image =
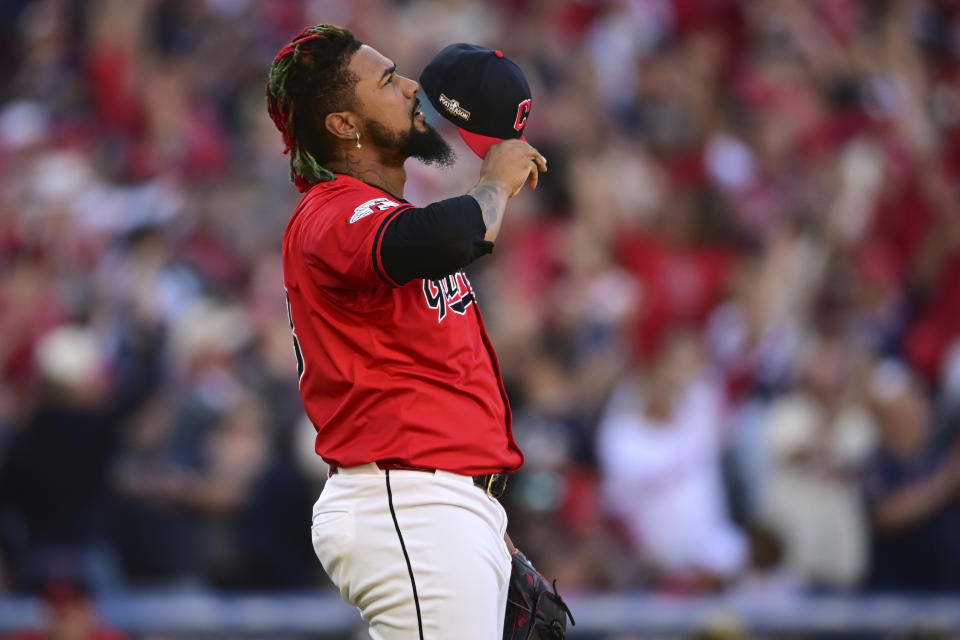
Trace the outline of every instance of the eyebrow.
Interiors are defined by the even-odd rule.
[[[395,63],[393,65],[385,70],[382,74],[379,82],[383,82],[389,75],[395,72],[397,67]]]

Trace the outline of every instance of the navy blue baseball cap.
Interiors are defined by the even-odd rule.
[[[453,123],[468,146],[481,158],[485,157],[491,146],[510,138],[524,139],[523,134],[532,106],[532,98],[529,85],[521,69],[499,51],[476,45],[458,43],[447,46],[434,57],[421,73],[420,84],[436,111]]]

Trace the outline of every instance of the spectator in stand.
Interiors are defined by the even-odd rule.
[[[104,346],[90,328],[78,325],[60,327],[43,338],[37,348],[38,366],[43,375],[44,390],[8,449],[8,459],[0,470],[0,511],[7,511],[7,522],[16,521],[24,533],[16,557],[22,587],[34,587],[52,566],[67,562],[84,566],[85,579],[96,589],[117,587],[122,580],[113,550],[108,546],[111,518],[110,467],[120,448],[121,431],[129,414],[140,404],[152,388],[155,379],[154,362],[151,354],[123,380],[110,379]]]
[[[598,454],[607,502],[611,511],[624,523],[637,554],[659,571],[665,585],[682,584],[696,589],[714,588],[736,578],[745,565],[748,550],[744,536],[728,517],[719,461],[724,447],[722,392],[717,381],[704,369],[702,347],[697,334],[675,332],[665,339],[656,356],[639,376],[621,381],[598,428]]]
[[[834,589],[856,587],[865,576],[868,556],[868,524],[863,513],[860,490],[860,474],[875,445],[876,437],[872,419],[854,382],[861,377],[857,369],[859,359],[850,344],[836,337],[820,336],[809,348],[801,366],[800,383],[797,389],[774,400],[760,429],[769,467],[761,516],[785,544],[786,566],[813,586]]]
[[[880,447],[867,476],[867,496],[873,528],[873,540],[870,587],[880,590],[954,591],[960,588],[960,445],[946,450],[933,447],[930,402],[916,376],[898,362],[884,361],[875,368],[871,381],[872,402],[880,433]]]

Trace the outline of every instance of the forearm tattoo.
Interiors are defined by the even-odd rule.
[[[502,194],[501,190],[491,185],[478,185],[466,193],[475,198],[480,206],[482,213],[484,222],[487,229],[496,224],[502,214],[507,199]]]

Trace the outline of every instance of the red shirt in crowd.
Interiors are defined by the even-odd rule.
[[[335,180],[318,183],[305,194],[286,228],[283,247],[284,278],[300,373],[300,389],[307,414],[317,429],[316,450],[331,466],[349,467],[376,461],[440,469],[471,475],[518,469],[524,459],[512,436],[510,410],[494,350],[487,335],[470,282],[461,270],[440,280],[415,279],[400,286],[383,268],[379,247],[386,227],[411,205],[385,191],[341,174]]]

